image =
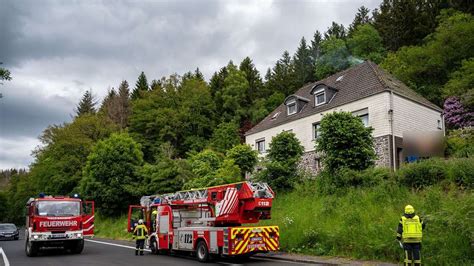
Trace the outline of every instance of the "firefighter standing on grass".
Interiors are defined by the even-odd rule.
[[[145,239],[146,239],[148,235],[148,231],[146,227],[143,223],[144,223],[142,219],[139,219],[138,224],[134,229],[133,234],[133,239],[136,239],[136,246],[135,255],[137,256],[139,253],[140,251],[140,255],[144,255],[144,249]]]
[[[397,235],[397,239],[398,241],[402,240],[401,245],[405,251],[405,265],[410,265],[414,264],[416,266],[421,265],[421,250],[422,230],[424,229],[425,225],[419,216],[415,214],[414,206],[408,205],[405,208],[404,214],[401,218],[398,226]]]

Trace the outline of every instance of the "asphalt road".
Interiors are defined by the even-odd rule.
[[[14,241],[0,241],[0,253],[3,251],[5,256],[3,259],[1,253],[0,256],[0,265],[5,265],[5,257],[8,259],[10,266],[25,265],[46,266],[65,265],[69,266],[84,265],[172,265],[176,266],[185,265],[203,265],[190,256],[186,255],[154,255],[146,251],[144,256],[134,256],[134,250],[133,243],[125,241],[117,241],[98,239],[91,240],[86,242],[84,250],[81,254],[70,254],[62,250],[46,250],[36,257],[27,257],[24,250],[24,238],[20,235],[20,240]],[[303,265],[302,263],[281,261],[277,260],[258,258],[252,258],[244,262],[237,262],[230,259],[221,259],[205,264],[209,265],[281,265],[298,264]]]

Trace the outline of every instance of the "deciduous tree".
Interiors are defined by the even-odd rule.
[[[384,58],[385,50],[382,43],[382,39],[375,28],[369,24],[357,26],[352,35],[347,41],[347,43],[351,51],[352,55],[358,58],[366,60],[371,60],[377,64],[381,62]]]
[[[138,173],[139,168],[144,164],[143,155],[138,144],[126,133],[116,134],[112,135],[107,139],[98,142],[90,154],[87,159],[87,163],[84,169],[84,177],[81,183],[81,189],[83,196],[95,200],[98,208],[103,215],[118,216],[127,209],[127,205],[122,202],[132,202],[140,196],[141,179]]]
[[[333,173],[343,168],[347,168],[355,170],[362,170],[374,165],[375,153],[373,143],[373,138],[371,134],[373,129],[370,127],[365,127],[361,120],[349,112],[333,112],[335,113],[326,114],[321,121],[320,137],[318,138],[315,146],[317,151],[323,152],[323,166],[328,170]]]

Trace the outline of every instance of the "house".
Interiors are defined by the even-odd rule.
[[[273,137],[283,131],[293,131],[304,147],[305,151],[301,163],[303,167],[314,172],[319,170],[321,166],[321,154],[315,151],[315,140],[318,136],[319,123],[325,114],[336,111],[348,111],[359,117],[365,125],[373,128],[374,146],[377,156],[376,165],[397,168],[408,156],[404,152],[403,138],[412,132],[444,134],[444,122],[441,108],[427,100],[372,62],[366,60],[365,62],[333,75],[325,79],[305,85],[294,94],[287,97],[284,102],[253,128],[246,132],[246,142],[264,156]]]

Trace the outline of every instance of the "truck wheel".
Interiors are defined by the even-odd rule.
[[[157,255],[158,253],[156,238],[151,238],[150,245],[150,247],[151,253]]]
[[[206,243],[202,240],[198,242],[197,246],[196,255],[199,262],[207,262],[209,258],[209,254],[208,249]]]
[[[75,254],[79,254],[83,251],[84,245],[84,240],[79,240],[75,243],[74,243],[71,249],[72,253]]]
[[[29,239],[26,239],[25,250],[26,255],[29,257],[35,257],[37,255],[38,247],[37,243],[32,243],[34,242],[29,241]]]

